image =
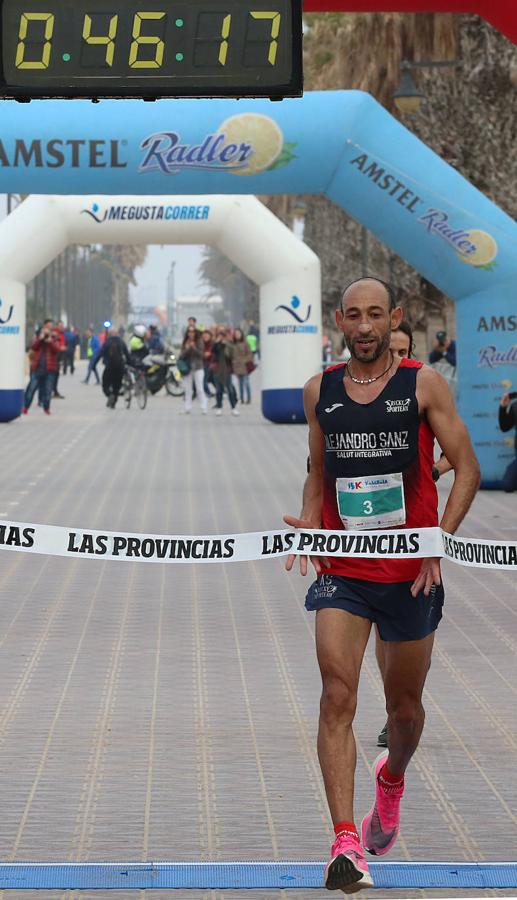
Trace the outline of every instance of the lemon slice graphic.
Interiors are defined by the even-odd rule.
[[[498,247],[496,241],[491,235],[484,231],[476,229],[466,232],[466,237],[474,244],[476,248],[475,252],[467,255],[462,253],[457,254],[461,261],[472,266],[479,267],[489,265],[497,257]]]
[[[252,146],[253,152],[246,166],[242,168],[233,170],[231,174],[250,176],[266,170],[276,161],[282,152],[284,143],[283,133],[275,121],[267,116],[253,113],[245,113],[228,118],[218,129],[218,134],[225,134],[227,144],[248,144]]]

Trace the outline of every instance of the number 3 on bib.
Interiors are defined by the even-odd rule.
[[[336,478],[336,495],[339,514],[345,528],[349,530],[376,529],[399,526],[405,524],[406,518],[403,479],[401,473],[392,473],[387,475],[373,476],[363,476],[351,478]]]

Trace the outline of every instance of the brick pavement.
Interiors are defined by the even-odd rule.
[[[313,618],[303,610],[305,584],[298,575],[284,573],[281,561],[202,566],[159,566],[45,558],[7,552],[0,553],[0,858],[6,860],[323,859],[331,835],[315,748],[320,683],[313,651]],[[273,426],[261,418],[256,399],[239,417],[179,416],[181,401],[162,396],[151,398],[147,410],[106,409],[98,387],[79,384],[81,370],[59,382],[67,400],[55,402],[50,420],[34,406],[26,420],[0,426],[3,476],[0,492],[0,518],[103,529],[161,533],[223,533],[281,527],[282,512],[298,512],[306,452],[306,429],[300,426]],[[411,769],[401,837],[392,855],[396,859],[493,860],[517,858],[517,594],[514,576],[446,565],[447,613],[440,630],[426,693],[427,722],[422,744]],[[371,803],[369,765],[377,754],[375,736],[384,722],[381,685],[370,649],[364,665],[356,730],[358,747],[357,819]],[[460,533],[480,537],[517,539],[515,497],[482,492]],[[327,892],[288,892],[287,900],[316,900]],[[222,900],[221,894],[193,892],[188,900]],[[11,898],[46,898],[43,893],[5,892]],[[253,893],[260,900],[276,900],[281,892]],[[224,896],[244,900],[237,891]]]

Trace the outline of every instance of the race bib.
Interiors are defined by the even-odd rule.
[[[340,517],[347,530],[371,530],[402,525],[406,523],[406,516],[402,473],[394,473],[386,475],[349,478],[336,478],[337,505]]]

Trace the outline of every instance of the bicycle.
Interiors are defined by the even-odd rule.
[[[134,390],[135,398],[140,409],[144,410],[147,404],[148,391],[145,372],[138,369],[135,372]]]
[[[131,405],[132,397],[134,396],[138,405],[141,410],[145,409],[147,402],[147,388],[145,374],[142,370],[127,367],[124,372],[123,381],[122,383],[124,396],[124,400],[127,410]]]

